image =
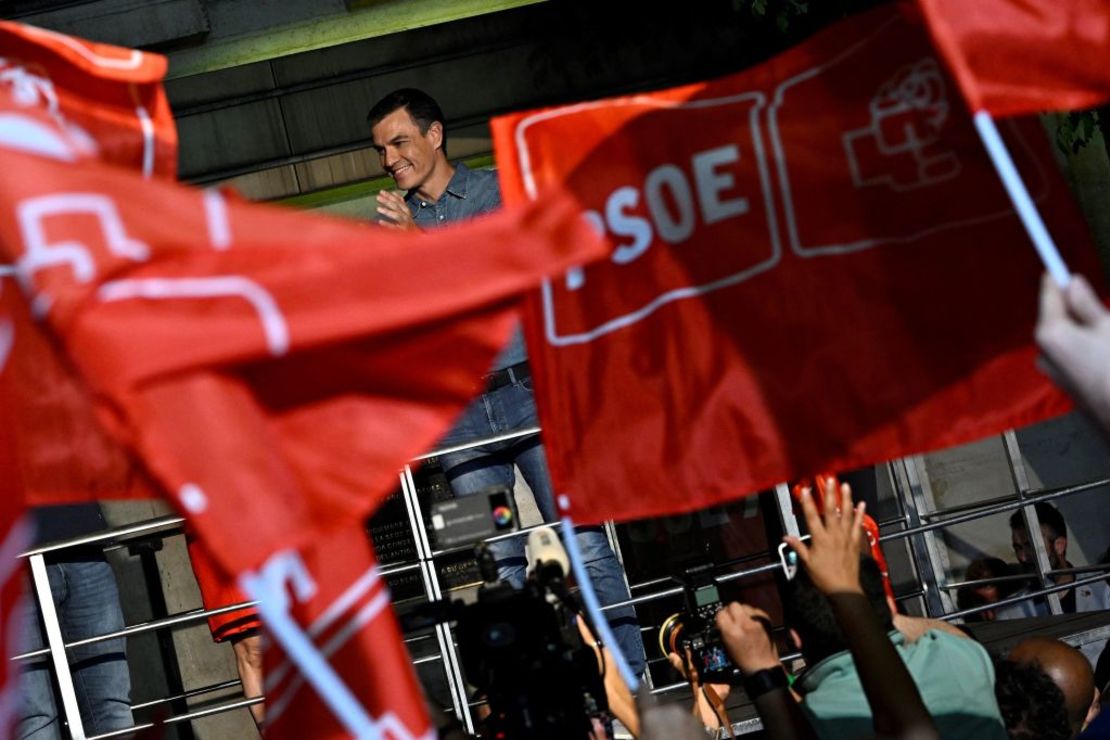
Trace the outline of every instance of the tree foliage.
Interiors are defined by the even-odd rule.
[[[1109,122],[1102,120],[1102,111],[1089,110],[1062,114],[1058,118],[1058,126],[1056,130],[1056,146],[1065,154],[1077,154],[1093,140],[1096,131],[1100,125],[1104,125]]]

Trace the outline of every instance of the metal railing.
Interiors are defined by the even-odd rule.
[[[23,662],[49,656],[61,701],[61,712],[73,740],[98,740],[125,735],[153,727],[156,723],[138,723],[128,728],[92,736],[86,733],[77,702],[67,653],[73,649],[98,643],[191,624],[213,616],[251,609],[257,602],[248,601],[212,609],[194,609],[82,639],[69,641],[64,640],[49,581],[46,558],[73,548],[98,547],[106,551],[126,545],[131,542],[155,537],[162,539],[183,534],[184,518],[176,516],[165,516],[51,543],[25,551],[19,556],[28,560],[34,594],[39,606],[47,647],[13,655],[11,661]],[[132,712],[222,691],[242,685],[238,678],[132,705]],[[245,698],[167,718],[160,723],[169,725],[193,720],[262,703],[263,697]],[[388,576],[419,569],[419,564],[413,563],[381,568],[382,576]]]
[[[1014,434],[1008,431],[1004,437],[1016,491],[1013,495],[941,509],[936,509],[921,456],[905,458],[885,464],[900,514],[880,523],[883,544],[906,540],[918,588],[897,597],[900,602],[920,598],[926,616],[954,620],[1023,601],[1047,597],[1052,613],[1061,613],[1058,593],[1106,578],[1103,565],[1051,570],[1041,537],[1030,537],[1038,554],[1035,573],[949,583],[936,534],[948,527],[1011,511],[1025,511],[1030,531],[1038,531],[1034,508],[1037,503],[1089,492],[1110,485],[1110,478],[1046,490],[1031,490]],[[210,610],[195,609],[90,638],[64,642],[54,609],[45,567],[46,556],[68,548],[84,546],[120,547],[135,540],[181,534],[184,518],[166,516],[32,549],[23,554],[31,565],[33,583],[42,611],[48,646],[14,656],[13,660],[21,661],[50,656],[61,695],[63,712],[74,740],[102,740],[155,726],[150,722],[90,738],[85,735],[77,708],[66,652],[87,644],[176,627],[220,614],[251,608],[253,601]],[[411,463],[399,473],[400,489],[416,552],[416,560],[382,568],[383,576],[419,571],[424,599],[439,600],[446,594],[435,561],[466,548],[433,548]],[[470,700],[451,624],[437,624],[431,634],[406,638],[408,643],[436,639],[438,653],[414,659],[414,665],[442,662],[452,702],[451,712],[459,716],[468,732],[475,730],[471,709],[481,703]],[[1041,587],[989,604],[961,610],[954,609],[948,592],[964,587],[1019,580],[1036,582]],[[657,578],[630,586],[630,591],[652,590],[602,608],[606,611],[630,606],[634,607],[680,595],[684,589],[669,578]],[[731,567],[763,560],[761,564],[718,576],[722,582],[738,581],[774,572],[781,567],[773,548],[747,555],[721,565]],[[537,435],[540,429],[534,427],[441,449],[413,458],[415,464],[445,453]],[[782,483],[773,490],[781,531],[795,534],[800,531],[787,485]],[[260,697],[236,700],[170,717],[162,722],[174,724],[250,706],[265,700]],[[135,711],[233,688],[241,682],[230,680],[133,705]],[[688,687],[685,682],[648,687],[656,694],[666,694]],[[490,541],[526,536],[536,526],[493,537]],[[610,522],[606,529],[623,566],[620,543]],[[1092,572],[1100,572],[1065,583],[1055,583],[1052,578]],[[737,732],[758,730],[759,722],[744,721],[736,725]],[[785,663],[801,656],[796,653],[782,657]]]

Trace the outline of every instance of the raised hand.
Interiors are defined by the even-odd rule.
[[[824,492],[824,515],[819,515],[813,500],[813,491],[807,487],[802,492],[801,503],[805,520],[811,536],[808,544],[796,537],[787,536],[784,540],[794,548],[815,586],[824,594],[843,593],[862,593],[859,577],[859,564],[863,531],[861,525],[865,510],[863,501],[853,507],[850,485],[842,483],[838,492],[834,481],[829,479]]]
[[[377,212],[382,218],[378,221],[381,225],[400,230],[414,230],[418,229],[408,205],[404,198],[397,192],[382,189],[377,195]]]

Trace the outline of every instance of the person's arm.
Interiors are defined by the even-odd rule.
[[[581,617],[576,617],[577,626],[583,641],[592,648],[598,661],[599,672],[603,670],[603,682],[610,712],[629,730],[633,737],[639,737],[640,732],[639,721],[635,703],[630,690],[624,682],[615,666],[615,661],[609,648],[601,644]]]
[[[784,538],[796,551],[815,586],[829,598],[838,624],[847,642],[872,713],[875,731],[882,737],[919,740],[939,739],[939,734],[911,676],[881,625],[862,589],[859,576],[862,523],[865,506],[862,502],[853,509],[850,486],[841,485],[839,501],[834,483],[830,479],[825,492],[824,517],[818,514],[809,489],[803,491],[802,508],[811,537],[809,545],[794,537]]]
[[[816,737],[812,727],[790,692],[785,673],[768,629],[769,618],[762,610],[736,602],[717,613],[716,622],[730,656],[745,676],[745,689],[756,707],[768,737],[777,740],[808,740]]]

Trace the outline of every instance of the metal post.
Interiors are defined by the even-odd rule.
[[[1052,569],[1041,531],[1040,523],[1034,503],[1021,508],[1026,527],[1027,535],[1034,548],[1036,570],[1040,587],[1052,586],[1045,574]],[[1014,430],[1004,432],[1003,439],[1013,479],[1019,499],[1025,499],[1032,489]],[[1054,592],[1046,596],[1051,614],[1056,615],[1063,614],[1059,593]]]
[[[888,524],[897,524],[903,532],[911,526],[904,500],[899,491],[899,480],[896,470],[896,463],[888,461],[884,468],[898,513],[896,520],[885,523],[880,523],[880,543],[884,542],[881,530]],[[925,590],[920,587],[912,598],[918,599],[921,614],[928,614],[928,608],[925,598]],[[915,559],[913,548],[909,542],[902,545],[916,574],[921,570]],[[928,520],[930,515],[928,512],[917,512],[920,518]],[[916,581],[920,584],[920,577],[916,575]],[[888,563],[891,559],[888,554]]]
[[[36,597],[39,603],[47,644],[54,669],[62,705],[63,715],[68,725],[72,740],[86,740],[86,735],[80,715],[64,642],[49,582],[44,555],[38,554],[28,557]]]
[[[411,466],[406,465],[400,477],[402,492],[413,533],[415,546],[426,596],[430,600],[438,600],[443,598],[433,557],[433,552],[426,530]],[[469,734],[475,734],[475,727],[468,703],[466,686],[450,626],[446,624],[438,624],[434,627],[455,712]]]
[[[943,579],[942,567],[946,560],[939,551],[934,533],[930,531],[915,535],[910,538],[911,552],[922,588],[927,615],[936,618],[952,609],[949,594],[938,586]],[[896,494],[903,499],[903,507],[910,528],[922,525],[922,514],[931,511],[933,498],[924,469],[923,459],[919,456],[912,456],[891,463],[895,472]]]

